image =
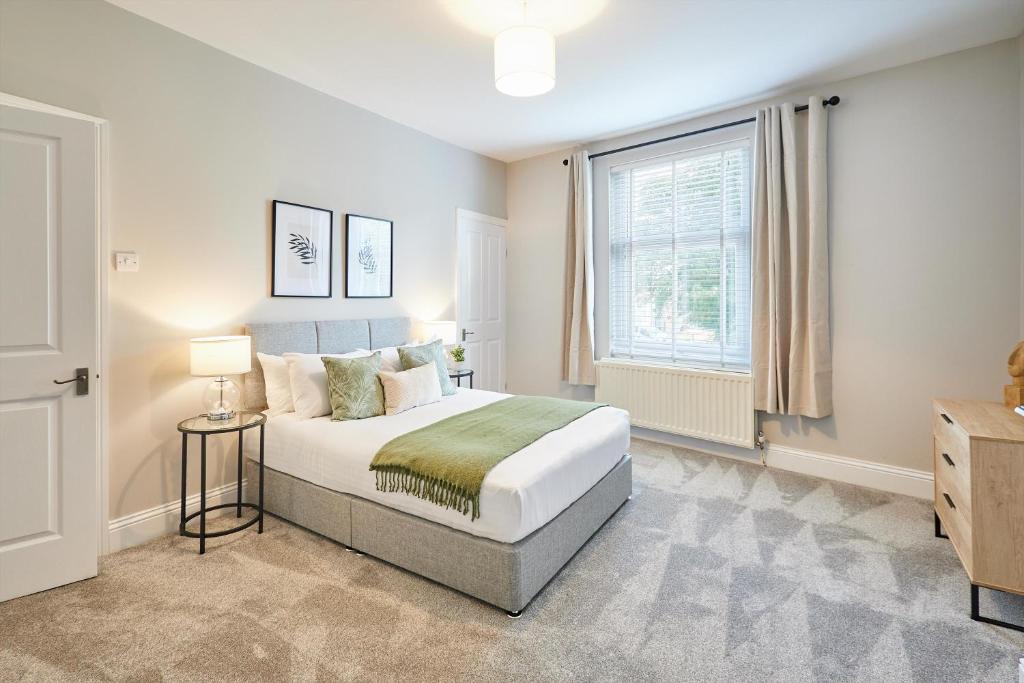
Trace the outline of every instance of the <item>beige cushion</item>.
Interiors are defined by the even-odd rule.
[[[393,415],[417,406],[424,405],[440,401],[441,397],[441,389],[435,364],[431,362],[424,365],[408,370],[400,372],[391,372],[383,371],[379,373],[380,382],[383,386],[385,415]]]
[[[298,417],[306,419],[332,414],[332,410],[328,388],[327,372],[322,360],[323,357],[346,358],[355,358],[369,356],[369,352],[356,352],[345,354],[311,354],[285,353],[283,356],[287,364],[294,410]]]
[[[267,411],[268,416],[273,416],[295,411],[292,398],[288,366],[283,356],[260,353],[256,354],[263,371],[268,410]]]

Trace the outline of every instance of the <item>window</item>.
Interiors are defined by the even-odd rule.
[[[610,279],[610,355],[689,365],[749,370],[750,355],[750,141],[742,140],[611,168],[609,181]]]

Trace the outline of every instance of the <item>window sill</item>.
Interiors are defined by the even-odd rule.
[[[643,359],[612,357],[603,357],[594,364],[598,367],[619,367],[640,368],[647,367],[660,370],[672,370],[689,373],[705,373],[716,376],[726,375],[742,377],[750,377],[752,373],[749,369],[714,367],[691,362],[685,364],[649,359]]]

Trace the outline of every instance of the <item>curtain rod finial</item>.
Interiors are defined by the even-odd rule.
[[[569,162],[569,160],[564,158],[562,162],[563,166],[567,166]]]
[[[834,95],[829,98],[823,101],[823,105],[828,105],[835,106],[839,104],[841,100],[839,96]]]

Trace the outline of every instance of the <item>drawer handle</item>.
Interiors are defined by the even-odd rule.
[[[943,493],[943,497],[944,497],[949,507],[955,509],[956,505],[955,504],[951,498],[947,493]]]
[[[947,453],[943,452],[942,457],[949,466],[955,468],[956,466],[955,464]]]
[[[953,421],[944,413],[940,413],[941,416],[944,421],[948,424],[952,425]]]

